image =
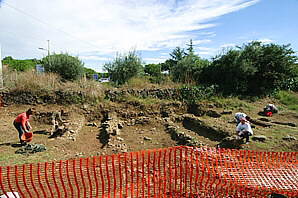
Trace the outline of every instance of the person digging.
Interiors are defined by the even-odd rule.
[[[253,132],[250,125],[248,120],[244,118],[243,117],[238,125],[237,124],[236,131],[236,139],[239,139],[239,137],[246,138],[246,143],[247,145],[250,141],[248,137],[253,135]]]
[[[29,121],[31,116],[32,115],[34,114],[36,110],[34,108],[30,108],[25,112],[23,113],[18,115],[16,119],[14,120],[13,124],[14,126],[17,130],[19,134],[19,137],[21,145],[26,145],[26,142],[28,142],[32,140],[32,134],[30,131],[32,128]]]

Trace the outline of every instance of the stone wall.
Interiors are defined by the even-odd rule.
[[[0,91],[0,95],[2,96],[2,105],[4,106],[14,104],[25,104],[30,105],[47,103],[50,104],[72,104],[79,103],[92,102],[96,101],[96,99],[86,95],[81,92],[63,91],[56,91],[52,93],[47,94],[43,93],[20,92],[14,92]]]
[[[37,93],[27,92],[21,91],[23,92],[18,92],[0,91],[0,96],[2,96],[2,102],[3,106],[7,105],[16,104],[26,104],[30,105],[47,103],[50,104],[63,104],[92,102],[96,102],[96,98],[88,96],[82,92],[64,91],[57,91],[50,93]],[[141,98],[144,98],[151,97],[149,98],[167,99],[169,100],[178,98],[178,89],[174,88],[170,88],[168,89],[146,89],[134,90],[134,89],[118,91],[107,90],[105,93],[105,99],[111,100],[111,101],[115,102],[120,100],[127,95],[130,95]]]

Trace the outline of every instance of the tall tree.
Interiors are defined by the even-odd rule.
[[[185,56],[182,60],[178,61],[177,65],[173,67],[172,76],[173,81],[176,82],[180,82],[190,84],[197,84],[197,81],[201,73],[203,68],[209,65],[209,61],[200,59],[200,57],[192,53],[190,54]]]
[[[170,74],[172,69],[172,68],[177,65],[178,61],[182,60],[184,58],[185,54],[184,49],[179,48],[181,47],[176,47],[172,52],[171,54],[170,52],[170,56],[171,58],[167,60],[161,65],[162,69],[162,71],[169,71]]]
[[[193,39],[190,39],[190,43],[189,44],[185,44],[189,47],[187,49],[188,51],[187,55],[188,54],[193,54],[194,52],[193,45],[194,47],[192,40]]]
[[[263,45],[261,42],[253,41],[235,49],[231,49],[224,53],[214,58],[211,67],[205,68],[202,74],[201,79],[212,84],[218,84],[221,89],[226,93],[237,93],[251,95],[263,95],[271,93],[276,89],[283,89],[287,87],[290,88],[290,82],[293,90],[298,83],[298,74],[295,70],[295,63],[298,59],[293,50],[289,46],[291,45],[283,45],[269,44]]]

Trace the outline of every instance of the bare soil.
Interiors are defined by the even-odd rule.
[[[161,110],[165,107],[160,104],[150,104],[146,105],[138,104],[116,103],[107,102],[96,106],[80,105],[58,106],[60,105],[39,105],[35,106],[39,115],[63,108],[68,114],[62,117],[67,120],[71,125],[82,124],[82,128],[76,133],[73,140],[63,136],[61,137],[50,138],[50,117],[45,117],[41,118],[36,115],[32,117],[30,122],[33,127],[33,143],[44,144],[48,150],[27,156],[14,153],[20,148],[17,131],[12,124],[17,115],[25,111],[32,106],[24,105],[13,105],[0,108],[0,166],[5,166],[17,164],[42,162],[56,160],[62,160],[81,157],[93,156],[150,149],[163,148],[178,145],[177,140],[172,139],[171,135],[166,131],[165,125],[172,119],[172,115],[178,115],[182,116],[187,113],[186,106],[167,104],[169,114],[165,115]],[[213,103],[210,108],[219,113],[225,110],[232,110],[232,114],[228,114],[222,115],[218,118],[210,117],[206,115],[198,117],[203,121],[215,129],[235,132],[234,113],[241,111],[257,120],[263,116],[257,115],[268,102],[280,107],[280,111],[272,117],[266,117],[271,125],[270,127],[265,127],[253,124],[254,135],[264,135],[268,138],[265,142],[253,141],[248,144],[242,145],[241,149],[276,151],[298,151],[298,144],[297,140],[283,140],[282,138],[288,135],[298,139],[297,127],[281,124],[277,124],[273,122],[286,123],[292,123],[297,125],[298,112],[288,110],[285,106],[272,99],[267,98],[254,102],[246,102],[246,105],[242,107],[217,107]],[[182,122],[177,121],[173,121],[174,125],[197,141],[208,147],[215,147],[224,139],[215,135],[201,127],[194,125],[188,125]],[[117,122],[122,123],[120,134],[115,136],[109,135],[109,141],[102,138],[100,130],[101,125],[105,118],[105,114],[110,114],[113,113],[117,114]],[[129,124],[133,119],[136,120],[140,118],[148,121]]]

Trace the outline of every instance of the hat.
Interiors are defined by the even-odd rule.
[[[248,122],[246,118],[241,118],[241,122],[242,121]]]

